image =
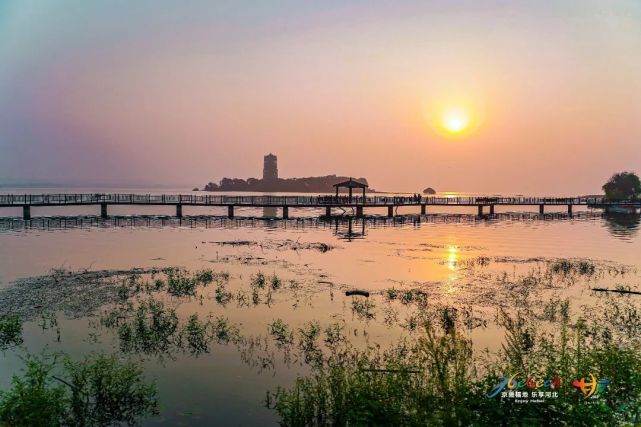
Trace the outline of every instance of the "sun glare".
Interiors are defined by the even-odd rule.
[[[442,114],[441,121],[442,126],[449,132],[453,134],[457,134],[463,131],[468,128],[470,121],[468,113],[460,109],[453,109],[446,111]]]
[[[443,85],[443,87],[433,89],[423,102],[423,119],[435,133],[446,139],[453,140],[459,140],[466,139],[476,133],[484,123],[486,118],[486,107],[483,94],[476,90],[459,88]]]

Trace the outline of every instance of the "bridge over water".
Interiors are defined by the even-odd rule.
[[[24,219],[31,219],[32,207],[73,206],[99,205],[102,218],[108,216],[108,205],[119,205],[175,206],[177,217],[183,217],[183,206],[227,207],[227,217],[233,218],[235,207],[249,207],[262,208],[267,207],[282,208],[282,218],[288,218],[290,208],[325,208],[325,216],[331,216],[334,208],[353,208],[357,217],[363,217],[365,208],[387,208],[388,217],[394,216],[394,209],[403,206],[415,206],[425,215],[428,206],[458,206],[477,207],[479,216],[486,215],[485,208],[490,215],[494,214],[495,206],[538,206],[540,214],[544,214],[546,206],[566,206],[568,213],[572,214],[573,206],[584,206],[608,210],[613,207],[624,205],[639,209],[641,205],[640,201],[618,200],[609,200],[603,197],[498,197],[419,196],[389,196],[385,195],[367,196],[338,196],[330,195],[308,196],[272,195],[246,196],[226,195],[109,194],[95,193],[97,194],[16,194],[0,195],[0,207],[21,207]]]

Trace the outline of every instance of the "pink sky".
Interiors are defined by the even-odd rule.
[[[367,177],[375,189],[416,192],[429,185],[439,190],[535,194],[573,194],[598,192],[602,183],[616,170],[641,170],[641,4],[634,1],[542,1],[322,2],[315,6],[298,2],[193,2],[188,9],[172,2],[110,2],[102,5],[73,1],[50,2],[25,0],[0,4],[0,184],[34,181],[82,184],[196,186],[225,177],[260,177],[264,153],[277,153],[282,177],[338,174]],[[431,107],[452,99],[465,99],[471,106],[470,115],[484,118],[477,130],[454,140],[433,131]]]

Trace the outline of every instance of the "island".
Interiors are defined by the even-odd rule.
[[[222,178],[218,183],[210,182],[205,185],[203,189],[205,191],[269,192],[295,192],[318,193],[331,193],[335,191],[334,184],[346,181],[352,179],[361,183],[368,185],[367,179],[362,177],[355,179],[347,176],[331,175],[311,177],[291,178],[278,178],[277,157],[270,153],[264,157],[263,178],[250,178],[246,179],[236,178]],[[375,190],[367,188],[367,192],[375,192]]]
[[[335,191],[333,185],[341,182],[348,181],[351,177],[332,175],[327,176],[307,177],[269,180],[253,178],[244,179],[234,178],[224,178],[218,183],[209,182],[203,189],[205,191],[245,191],[250,192],[254,191],[259,192],[296,192],[319,193],[331,193]],[[358,178],[354,180],[368,185],[367,179],[363,178]],[[367,189],[368,192],[373,192],[373,189]]]
[[[429,195],[433,195],[437,193],[436,192],[432,187],[428,187],[423,190],[423,194]]]

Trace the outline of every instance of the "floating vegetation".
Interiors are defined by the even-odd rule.
[[[301,250],[315,250],[324,253],[337,247],[323,242],[303,242],[286,239],[284,240],[264,240],[259,242],[257,241],[239,240],[225,241],[213,241],[208,243],[224,246],[257,246],[263,249],[280,250],[292,250],[296,251]]]
[[[389,288],[385,290],[384,289],[383,294],[387,301],[393,301],[398,300],[404,305],[415,303],[421,305],[425,305],[427,302],[427,292],[421,289],[415,288],[407,289],[403,289]]]
[[[105,304],[114,303],[122,299],[131,297],[135,292],[127,291],[126,296],[123,290],[123,285],[132,285],[137,290],[140,282],[135,278],[144,274],[155,274],[166,270],[148,269],[114,270],[84,271],[74,272],[58,269],[48,275],[19,279],[11,286],[0,290],[0,312],[10,313],[24,320],[33,319],[45,313],[51,313],[64,312],[68,317],[77,318],[90,315]]]
[[[569,275],[570,274],[576,274],[589,276],[594,275],[596,271],[596,267],[594,263],[588,260],[579,260],[562,259],[551,262],[549,267],[552,273],[559,274]]]
[[[158,414],[157,392],[155,384],[146,382],[140,365],[127,361],[121,361],[118,357],[101,354],[93,354],[80,361],[73,361],[68,356],[43,353],[39,355],[28,355],[24,360],[26,366],[23,376],[14,376],[9,390],[0,392],[0,424],[15,426],[103,426],[121,424],[134,426],[141,418]]]
[[[110,304],[122,304],[141,294],[151,295],[155,293],[164,292],[171,296],[180,298],[196,296],[199,289],[216,282],[219,287],[224,285],[231,279],[228,272],[216,272],[206,269],[191,273],[184,269],[172,267],[161,269],[110,270],[73,272],[62,270],[55,270],[49,275],[20,279],[10,287],[0,290],[0,312],[10,313],[23,320],[27,320],[62,312],[68,317],[75,318],[90,316],[101,307]]]

